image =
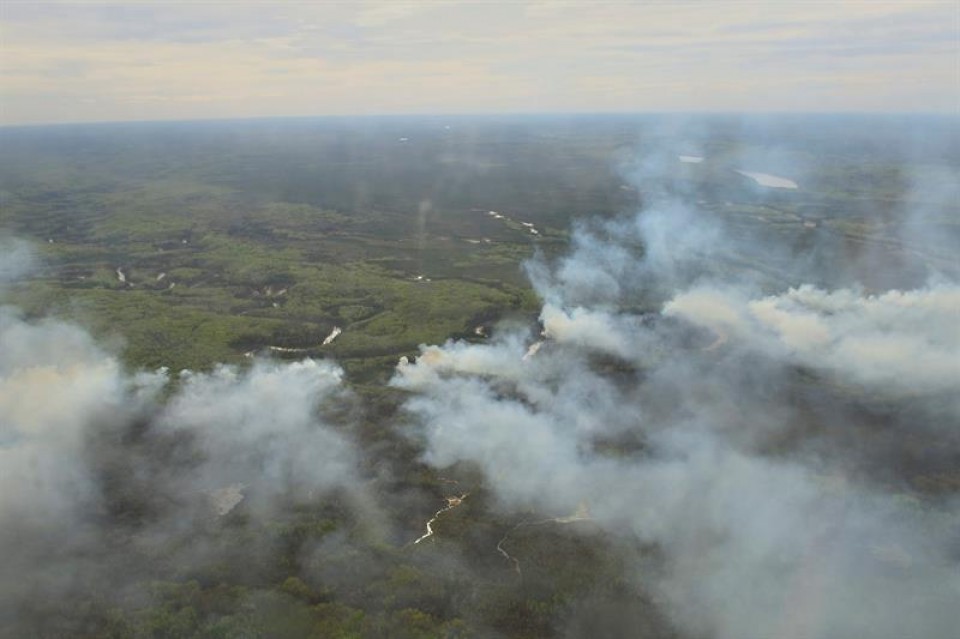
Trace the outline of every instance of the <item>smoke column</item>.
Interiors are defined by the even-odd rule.
[[[753,246],[716,216],[662,196],[634,217],[580,225],[570,255],[554,263],[534,262],[527,267],[544,304],[540,317],[545,344],[529,357],[529,335],[504,329],[488,343],[423,347],[416,361],[401,361],[392,383],[413,393],[405,404],[426,442],[423,460],[439,469],[465,461],[479,466],[503,513],[526,510],[569,515],[585,503],[592,520],[614,537],[657,549],[636,567],[637,587],[648,591],[685,635],[726,639],[786,637],[951,637],[957,628],[960,593],[957,527],[960,520],[956,491],[925,490],[931,478],[956,469],[960,454],[960,288],[950,276],[928,267],[926,282],[910,290],[875,290],[824,285],[824,273],[850,264],[812,264],[787,245]],[[775,274],[742,266],[756,255],[781,265]],[[623,454],[613,455],[598,442],[623,442]]]

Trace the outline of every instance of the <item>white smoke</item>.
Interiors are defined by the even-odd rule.
[[[424,346],[417,360],[401,362],[392,384],[411,392],[405,407],[422,428],[425,462],[439,469],[466,461],[479,467],[500,509],[566,515],[584,510],[611,538],[655,547],[647,563],[636,567],[637,587],[649,590],[679,630],[691,636],[744,639],[778,637],[950,637],[956,632],[959,591],[956,533],[960,510],[955,496],[917,494],[908,473],[953,471],[960,456],[960,368],[960,293],[941,252],[922,287],[878,291],[808,282],[807,274],[847,269],[845,264],[816,264],[780,246],[757,246],[727,230],[717,216],[675,203],[661,203],[635,217],[581,226],[574,237],[573,253],[556,264],[533,263],[527,270],[543,300],[541,336],[505,329],[485,343]],[[359,507],[372,511],[357,470],[361,456],[349,438],[322,418],[317,410],[345,399],[340,368],[309,360],[291,364],[257,361],[247,370],[227,366],[181,375],[172,391],[166,371],[129,374],[81,328],[53,320],[29,321],[7,308],[0,315],[0,539],[12,558],[0,583],[0,600],[10,602],[78,587],[87,568],[77,556],[114,553],[108,529],[99,525],[108,503],[97,442],[122,438],[138,425],[172,453],[158,466],[131,454],[132,478],[149,486],[162,506],[137,529],[133,545],[161,554],[178,541],[184,566],[215,555],[202,539],[203,526],[236,508],[262,523],[289,505],[345,490]],[[903,223],[903,237],[920,256],[936,234],[929,232],[929,209]],[[0,253],[0,281],[23,274],[30,250],[13,244]],[[914,470],[918,445],[929,468]],[[0,628],[15,611],[0,604]],[[773,260],[777,274],[759,268]]]
[[[33,251],[28,243],[20,239],[0,235],[0,285],[13,281],[29,272],[34,268],[36,259]]]
[[[44,528],[71,522],[84,511],[96,507],[97,490],[84,460],[84,449],[90,429],[129,420],[154,395],[163,381],[162,374],[129,377],[123,374],[116,360],[102,352],[85,332],[76,327],[52,321],[28,323],[7,308],[0,311],[0,459],[3,469],[0,479],[0,520],[12,526]]]
[[[960,287],[942,280],[919,289],[866,294],[856,289],[827,290],[800,283],[780,293],[763,293],[757,275],[717,264],[739,248],[715,220],[685,207],[669,206],[626,220],[580,229],[572,253],[552,269],[540,262],[528,270],[545,301],[541,316],[546,346],[524,362],[529,336],[518,333],[498,336],[492,343],[425,347],[417,361],[401,364],[392,383],[414,393],[405,405],[423,427],[426,462],[440,469],[463,461],[479,465],[502,509],[568,514],[586,502],[592,519],[612,535],[655,545],[661,558],[637,569],[639,586],[653,591],[678,629],[692,635],[730,639],[782,637],[950,637],[955,630],[960,592],[954,531],[960,520],[956,499],[921,497],[870,472],[909,448],[918,434],[944,433],[937,450],[948,459],[960,458],[960,405],[952,396],[960,385]],[[891,443],[884,447],[865,446],[857,458],[840,444],[880,429]],[[907,401],[883,426],[856,407],[882,406],[887,412]],[[628,309],[645,295],[662,301],[658,311],[642,316]],[[622,442],[623,454],[611,456],[598,442]],[[931,418],[930,406],[937,406],[936,426],[910,423]],[[618,367],[590,361],[597,356],[615,358]],[[772,246],[770,255],[789,252]]]
[[[248,372],[229,366],[220,366],[210,373],[184,373],[181,387],[156,419],[159,432],[190,434],[193,439],[192,447],[200,457],[199,463],[184,478],[192,489],[207,492],[238,484],[247,486],[252,507],[270,513],[288,499],[308,500],[336,487],[354,487],[357,483],[357,455],[350,442],[339,433],[318,421],[316,413],[318,406],[342,393],[342,370],[330,363],[306,360],[287,364],[257,361]]]
[[[192,491],[200,493],[240,482],[249,485],[265,506],[280,496],[308,499],[323,490],[352,485],[356,480],[357,456],[350,441],[317,418],[317,407],[342,395],[342,371],[333,364],[308,360],[287,364],[257,362],[247,371],[224,365],[209,373],[183,372],[179,390],[160,408],[157,397],[168,382],[165,371],[127,375],[115,358],[101,351],[87,333],[75,326],[49,320],[31,323],[6,310],[0,317],[0,453],[5,461],[0,506],[4,520],[24,522],[25,512],[45,513],[55,519],[59,512],[90,506],[86,498],[93,498],[85,447],[94,431],[110,426],[118,430],[148,408],[152,432],[158,436],[187,435],[196,460],[188,474],[181,473],[175,481],[188,483]]]
[[[921,394],[941,394],[960,387],[960,287],[945,284],[912,291],[889,291],[879,295],[865,295],[849,290],[825,291],[809,286],[794,288],[780,295],[750,300],[731,292],[707,288],[683,293],[666,304],[663,312],[669,316],[677,316],[705,327],[734,335],[742,347],[758,349],[772,356],[831,373],[841,382],[852,382],[882,391]]]
[[[288,364],[257,360],[246,370],[222,365],[208,373],[184,371],[173,383],[165,370],[131,373],[81,327],[53,319],[28,320],[12,307],[0,307],[0,545],[8,559],[0,583],[0,629],[16,628],[22,606],[37,606],[48,600],[65,602],[107,579],[114,597],[139,579],[157,577],[155,570],[143,567],[158,558],[179,570],[198,569],[221,559],[226,546],[215,537],[217,519],[238,507],[246,520],[260,526],[298,505],[319,503],[335,494],[344,497],[353,514],[376,524],[377,508],[359,475],[359,456],[352,440],[322,417],[321,409],[348,402],[340,368],[331,363],[308,360]],[[27,267],[17,262],[30,252],[21,251],[4,254],[0,272],[22,274]]]

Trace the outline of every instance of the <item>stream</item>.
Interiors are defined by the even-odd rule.
[[[512,555],[504,548],[504,544],[509,540],[510,536],[522,527],[530,527],[551,524],[567,524],[582,521],[589,521],[590,518],[586,504],[581,504],[575,513],[569,516],[563,517],[548,518],[530,521],[522,521],[508,530],[498,542],[496,548],[497,552],[513,565],[515,573],[522,578],[522,572],[520,562],[518,558]]]
[[[414,545],[418,544],[434,535],[433,525],[443,513],[447,512],[461,505],[463,501],[470,493],[464,493],[459,496],[449,496],[444,498],[448,505],[437,511],[431,519],[426,522],[426,532],[420,537],[413,542]]]

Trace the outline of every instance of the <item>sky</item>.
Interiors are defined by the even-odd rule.
[[[911,0],[619,2],[244,2],[48,2],[5,0],[0,4],[0,124],[325,115],[400,114],[726,111],[745,112],[960,112],[960,2]]]

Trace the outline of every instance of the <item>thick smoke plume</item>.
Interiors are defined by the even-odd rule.
[[[646,588],[685,635],[726,639],[786,637],[950,637],[957,627],[959,506],[954,491],[924,491],[924,480],[955,469],[960,457],[960,286],[933,266],[926,282],[909,291],[830,286],[826,273],[848,274],[841,264],[813,264],[787,244],[750,245],[755,237],[727,228],[715,216],[664,199],[632,218],[580,227],[572,254],[555,264],[533,263],[528,270],[542,298],[542,346],[529,351],[530,335],[506,330],[487,343],[423,347],[420,358],[401,362],[392,384],[413,392],[405,407],[421,423],[426,462],[440,468],[467,461],[480,467],[502,510],[567,515],[585,507],[594,523],[623,541],[650,544],[650,560],[636,567],[638,588]],[[772,273],[753,264],[778,264]],[[912,241],[923,234],[910,222]]]

